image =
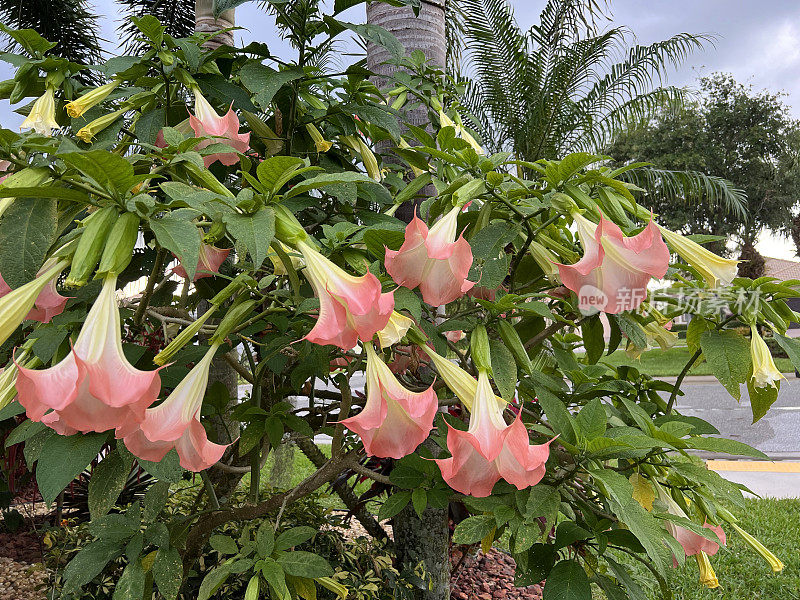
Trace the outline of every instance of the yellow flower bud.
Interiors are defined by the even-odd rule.
[[[116,80],[112,82],[101,86],[94,89],[75,100],[68,103],[65,107],[68,114],[71,118],[76,118],[81,116],[88,110],[95,106],[107,98],[120,84],[121,80]]]

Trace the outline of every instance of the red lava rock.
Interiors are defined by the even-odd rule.
[[[493,548],[489,553],[485,554],[479,551],[474,555],[468,555],[462,562],[461,550],[454,551],[452,558],[453,572],[451,578],[451,598],[457,600],[542,600],[542,588],[540,584],[524,587],[514,587],[514,579],[515,563],[512,557]]]

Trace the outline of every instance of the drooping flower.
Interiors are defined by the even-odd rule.
[[[59,261],[41,272],[35,279],[15,289],[2,294],[0,298],[0,344],[4,343],[34,308],[35,304],[45,288],[52,282],[67,265],[67,261]]]
[[[534,260],[541,269],[546,277],[551,281],[555,283],[560,282],[559,273],[559,269],[557,263],[558,259],[548,248],[535,241],[531,241],[529,250]]]
[[[708,556],[705,552],[699,552],[696,556],[695,554],[699,569],[699,582],[705,587],[711,589],[719,588],[719,581],[710,563]]]
[[[693,556],[703,553],[710,555],[716,554],[720,546],[726,544],[726,535],[721,526],[715,526],[705,523],[703,527],[713,531],[719,539],[719,543],[706,538],[672,521],[665,521],[665,526],[670,535],[678,541],[682,548],[686,557]],[[661,487],[657,485],[658,498],[667,508],[668,513],[681,518],[688,519],[686,514],[678,503]],[[677,561],[674,557],[674,566],[677,566]]]
[[[174,446],[179,456],[181,466],[190,471],[197,472],[207,469],[220,460],[227,446],[210,442],[205,429],[200,420],[201,409],[207,386],[211,364],[219,345],[211,346],[204,356],[192,369],[161,404],[147,410],[144,419],[136,430],[124,436],[124,444],[134,455],[142,459],[155,462],[160,461]]]
[[[613,314],[638,308],[647,295],[647,286],[651,278],[662,278],[666,273],[669,262],[669,251],[653,221],[649,223],[643,231],[633,237],[625,237],[617,225],[601,216],[600,223],[596,225],[578,213],[572,213],[578,229],[578,234],[584,249],[584,254],[580,261],[572,265],[559,264],[559,273],[563,284],[578,296],[581,311],[593,312],[600,311]]]
[[[314,142],[317,152],[322,153],[329,151],[333,144],[331,141],[326,140],[317,127],[313,123],[308,123],[305,127],[310,136]]]
[[[44,323],[48,323],[53,317],[62,313],[69,299],[59,294],[56,287],[56,276],[48,281],[46,285],[35,299],[34,307],[26,315],[25,320],[31,320]],[[0,274],[0,297],[4,296],[12,291]],[[37,274],[37,276],[41,276],[48,270],[55,265],[56,261],[52,259],[47,261]]]
[[[452,330],[444,333],[445,338],[452,343],[456,343],[460,341],[466,337],[466,333],[462,330]]]
[[[438,408],[438,400],[432,386],[423,392],[415,393],[408,390],[399,383],[390,370],[377,355],[371,342],[366,342],[365,347],[367,359],[366,374],[366,384],[367,398],[364,408],[359,414],[341,421],[346,427],[360,436],[367,454],[371,456],[399,459],[412,453],[427,437],[433,427],[433,421]]]
[[[377,333],[381,348],[386,348],[401,341],[409,329],[415,323],[412,319],[396,311],[393,311],[386,326]]]
[[[57,129],[60,127],[56,121],[55,114],[55,100],[53,88],[48,87],[45,92],[34,104],[28,116],[21,125],[19,129],[25,129],[32,128],[39,134],[48,136],[52,135],[52,130]]]
[[[201,243],[199,257],[194,277],[192,281],[196,281],[199,279],[213,276],[219,272],[219,268],[229,255],[231,249],[221,249],[209,244]],[[172,269],[173,273],[184,278],[188,278],[188,275],[184,267],[180,263]]]
[[[768,549],[757,539],[746,531],[734,523],[730,523],[736,532],[740,534],[748,545],[767,561],[774,573],[782,572],[784,564]]]
[[[385,266],[387,271],[398,285],[410,288],[420,287],[424,301],[432,306],[441,306],[461,297],[476,284],[466,279],[473,262],[473,257],[470,245],[461,235],[457,238],[457,218],[460,211],[460,207],[454,207],[429,229],[424,222],[415,215],[405,232],[405,241],[398,251],[385,249]]]
[[[487,497],[499,479],[503,479],[521,490],[539,483],[545,474],[545,464],[549,456],[549,447],[552,440],[540,445],[531,445],[527,430],[521,420],[520,412],[510,426],[503,419],[504,402],[496,397],[492,390],[488,375],[482,371],[479,375],[470,413],[470,419],[468,431],[459,431],[448,424],[447,446],[452,458],[436,460],[443,477],[450,487],[461,493],[478,497]]]
[[[484,155],[484,151],[481,146],[467,130],[463,126],[460,115],[457,115],[455,122],[440,108],[439,113],[440,124],[442,128],[447,127],[453,127],[455,130],[456,136],[464,140],[475,150],[478,155]]]
[[[297,246],[306,265],[304,272],[320,302],[320,308],[317,323],[305,338],[313,343],[324,345],[335,345],[346,351],[353,348],[359,338],[365,342],[371,340],[374,335],[386,327],[394,309],[394,293],[382,293],[380,282],[376,276],[369,272],[359,277],[350,275],[330,261],[306,242],[299,242]]]
[[[366,143],[362,140],[360,136],[339,136],[339,138],[349,146],[355,154],[359,155],[367,173],[372,179],[379,182],[383,180],[383,175],[379,167],[376,156]]]
[[[759,333],[756,326],[751,325],[751,340],[750,351],[753,370],[752,377],[755,387],[775,387],[781,379],[785,378],[775,364],[768,346]]]
[[[236,114],[231,107],[225,115],[221,117],[207,101],[199,90],[195,88],[193,92],[195,97],[195,115],[190,115],[189,120],[192,129],[197,137],[211,137],[212,139],[204,140],[195,147],[200,150],[216,143],[224,143],[234,150],[230,152],[220,152],[202,157],[206,168],[218,160],[224,165],[229,166],[236,164],[239,160],[238,153],[244,153],[249,149],[250,133],[239,134],[240,123]]]
[[[104,100],[121,84],[121,80],[115,80],[111,82],[93,89],[79,98],[68,103],[65,106],[66,111],[71,118],[78,118],[88,110],[92,108]]]
[[[106,114],[90,122],[79,130],[76,135],[85,143],[91,143],[96,135],[110,126],[125,115],[130,109],[124,108],[119,110]]]
[[[657,321],[652,321],[643,327],[645,333],[648,347],[657,344],[663,352],[673,347],[678,342],[678,334],[670,330],[671,328],[671,321],[669,326],[659,324]],[[647,348],[641,348],[629,343],[626,349],[626,354],[631,358],[638,359]]]
[[[728,286],[737,275],[737,266],[740,261],[733,259],[727,259],[720,257],[699,244],[682,235],[662,227],[658,226],[664,238],[671,248],[684,260],[698,271],[704,279],[709,287]]]
[[[54,422],[81,432],[116,430],[118,437],[138,427],[144,416],[146,408],[155,401],[160,390],[160,377],[157,371],[141,371],[134,368],[125,357],[122,349],[120,316],[115,294],[117,277],[109,277],[104,281],[102,290],[88,314],[70,353],[59,363],[47,369],[37,370],[20,367],[16,385],[20,404],[26,408],[29,419],[44,422],[52,427]]]

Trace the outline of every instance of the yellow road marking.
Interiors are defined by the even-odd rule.
[[[708,460],[707,465],[709,469],[717,471],[748,472],[796,473],[800,473],[800,462],[776,461],[777,462],[757,461]]]

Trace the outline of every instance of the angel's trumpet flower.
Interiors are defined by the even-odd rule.
[[[194,89],[195,105],[195,115],[190,115],[189,122],[195,136],[212,138],[199,143],[196,148],[201,149],[217,143],[227,144],[233,150],[229,152],[219,152],[202,157],[206,168],[218,160],[224,165],[229,166],[236,164],[239,160],[238,153],[244,154],[249,148],[250,133],[239,134],[240,122],[238,117],[231,107],[224,116],[220,116],[204,97],[198,89]]]
[[[457,217],[461,211],[460,207],[454,207],[429,229],[416,215],[405,231],[405,241],[398,251],[385,249],[385,265],[387,271],[398,285],[410,288],[420,287],[424,301],[432,306],[441,306],[461,297],[476,284],[466,279],[473,262],[473,254],[469,244],[462,235],[457,237]]]
[[[127,360],[122,350],[120,317],[115,294],[117,277],[111,276],[104,281],[102,290],[88,314],[71,352],[59,363],[47,369],[36,370],[20,367],[16,385],[20,404],[26,408],[29,419],[50,424],[56,422],[73,430],[84,432],[103,432],[114,428],[119,437],[137,428],[144,417],[145,411],[156,399],[160,390],[160,377],[157,371],[141,371],[134,368]]]
[[[320,308],[317,323],[305,338],[314,343],[322,345],[334,345],[346,350],[353,348],[359,338],[365,342],[371,340],[374,335],[386,327],[394,309],[394,300],[393,293],[382,293],[380,282],[376,276],[369,272],[359,277],[350,275],[322,255],[307,242],[301,241],[296,244],[306,265],[304,272],[320,302]]]
[[[659,230],[670,247],[684,260],[701,274],[708,286],[712,288],[729,285],[737,275],[738,260],[722,258],[697,243],[682,235],[658,225]]]
[[[669,264],[669,251],[661,236],[655,223],[651,221],[643,231],[632,237],[625,237],[617,225],[601,216],[600,223],[596,225],[578,213],[572,213],[578,229],[578,234],[584,249],[584,254],[580,261],[572,265],[558,264],[562,283],[578,296],[580,310],[590,312],[600,311],[613,314],[638,308],[646,297],[648,284],[651,278],[664,278]]]
[[[503,417],[504,403],[496,397],[492,390],[487,373],[480,371],[470,415],[468,431],[460,431],[448,425],[447,445],[452,457],[437,460],[443,477],[450,487],[461,493],[478,497],[487,497],[499,479],[503,479],[521,490],[536,484],[544,477],[546,462],[549,456],[550,441],[540,445],[531,445],[527,430],[521,420],[519,412],[512,425],[506,425]]]
[[[341,421],[345,426],[360,436],[367,454],[373,456],[399,459],[412,453],[427,437],[433,427],[433,421],[438,408],[437,396],[432,387],[420,393],[415,393],[408,390],[399,383],[390,370],[377,355],[370,341],[364,345],[367,357],[366,380],[367,400],[363,410],[357,415]]]
[[[205,355],[184,378],[167,398],[159,405],[146,411],[145,417],[139,428],[124,437],[125,445],[133,454],[142,459],[155,462],[159,461],[174,447],[177,451],[182,467],[193,472],[197,472],[207,469],[220,460],[227,446],[210,442],[205,429],[199,420],[204,396],[206,392],[211,364],[219,345],[215,344],[211,346]]]
[[[55,103],[54,90],[49,86],[45,92],[34,104],[28,116],[21,125],[19,129],[33,129],[39,134],[48,136],[52,135],[52,131],[60,127],[55,118]]]
[[[229,255],[231,249],[222,249],[206,243],[201,243],[198,261],[193,281],[197,281],[199,279],[213,276],[219,272],[219,268]],[[180,263],[172,269],[173,273],[185,279],[189,277],[184,267]]]
[[[775,387],[781,379],[785,379],[783,375],[776,366],[768,346],[759,333],[756,326],[751,326],[751,340],[750,351],[753,370],[752,377],[755,387],[763,388],[766,387]]]
[[[405,316],[397,311],[393,311],[386,326],[377,333],[381,348],[386,348],[400,342],[414,322],[411,318]]]
[[[121,84],[121,80],[114,80],[114,81],[98,87],[90,91],[79,98],[66,104],[65,108],[68,114],[72,118],[76,118],[81,116],[87,111],[97,105],[104,100]]]

